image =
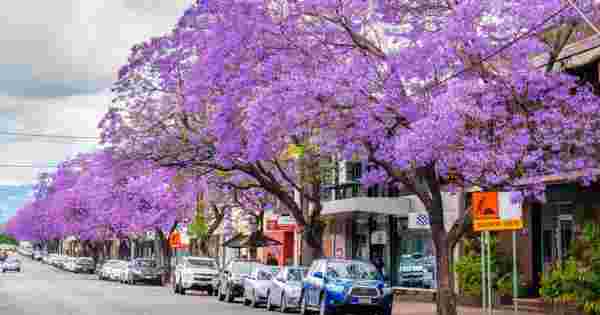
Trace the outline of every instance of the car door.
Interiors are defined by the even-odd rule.
[[[319,289],[318,284],[318,278],[317,276],[320,272],[322,275],[321,268],[323,264],[323,260],[319,260],[315,261],[307,278],[305,282],[305,289],[306,293],[305,297],[308,305],[313,305],[313,306],[318,304],[318,295],[317,290]]]
[[[271,301],[276,305],[281,305],[281,297],[284,284],[285,286],[286,272],[287,268],[284,268],[275,276],[271,283]]]
[[[257,281],[258,273],[258,269],[254,269],[247,277],[243,279],[244,287],[244,294],[248,299],[252,299],[254,295],[256,282]]]

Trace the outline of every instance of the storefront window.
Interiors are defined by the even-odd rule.
[[[397,270],[396,281],[397,285],[404,287],[434,288],[436,284],[435,258],[434,257],[431,235],[429,230],[411,230],[400,224],[396,235],[399,245],[399,249],[396,253]]]
[[[369,238],[370,234],[368,222],[368,218],[358,218],[355,222],[355,231],[353,243],[354,244],[353,255],[355,258],[368,260],[370,255],[369,254]]]

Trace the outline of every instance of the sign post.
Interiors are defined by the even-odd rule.
[[[491,315],[493,312],[492,291],[491,266],[491,238],[490,231],[504,231],[508,230],[512,231],[513,278],[512,276],[514,313],[518,314],[518,306],[516,300],[518,296],[518,277],[516,239],[516,230],[523,228],[522,213],[522,209],[521,204],[512,203],[510,199],[510,193],[506,192],[473,192],[473,226],[475,231],[481,231],[481,259],[482,281],[482,296],[483,314],[487,313]]]

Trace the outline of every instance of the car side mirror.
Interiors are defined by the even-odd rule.
[[[324,279],[324,274],[321,272],[315,272],[313,275],[314,278],[323,279]]]

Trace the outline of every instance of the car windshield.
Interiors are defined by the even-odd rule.
[[[257,273],[257,280],[271,280],[274,276],[279,270],[279,268],[273,267],[272,268],[266,267],[262,267]]]
[[[201,267],[213,269],[217,269],[214,261],[213,260],[205,259],[187,259],[186,264],[189,267]]]
[[[89,258],[79,258],[77,261],[78,264],[89,265],[93,264],[93,259]]]
[[[305,275],[306,275],[307,269],[290,269],[288,272],[287,280],[290,281],[302,281]]]
[[[327,263],[327,278],[337,278],[359,280],[379,280],[379,275],[376,269],[372,264],[363,262],[351,261],[333,261]]]
[[[138,260],[134,262],[137,267],[150,268],[155,268],[156,266],[156,265],[155,261],[149,260]]]
[[[231,270],[233,274],[246,275],[247,275],[251,274],[255,267],[256,263],[248,262],[237,262],[232,264],[232,270]]]

